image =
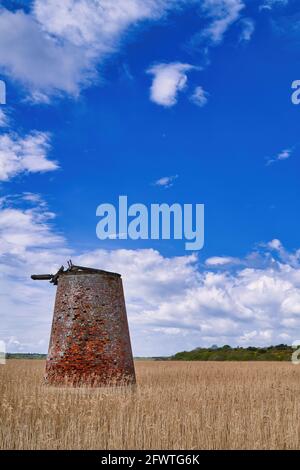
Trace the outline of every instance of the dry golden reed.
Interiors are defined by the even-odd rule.
[[[42,385],[44,362],[35,360],[9,360],[6,365],[0,366],[0,449],[247,449],[300,449],[300,367],[287,363],[171,362],[136,362],[136,368],[138,384],[135,391],[128,389],[86,389],[48,388]]]

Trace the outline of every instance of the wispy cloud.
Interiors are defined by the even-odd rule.
[[[271,158],[268,158],[266,162],[266,166],[268,166],[276,162],[286,160],[290,158],[292,154],[293,150],[293,148],[287,148],[289,149],[285,149],[280,152],[275,156]]]
[[[0,127],[7,127],[9,123],[9,119],[7,115],[1,107],[0,110]]]
[[[124,33],[132,26],[147,20],[156,20],[160,18],[171,8],[177,8],[176,2],[172,0],[67,0],[33,0],[31,9],[27,13],[20,9],[16,11],[10,11],[2,7],[0,11],[0,58],[1,68],[3,72],[22,83],[31,94],[32,101],[45,102],[54,94],[66,93],[77,97],[83,87],[87,86],[98,79],[98,71],[97,66],[109,55],[117,51]]]
[[[194,91],[192,95],[190,97],[191,102],[192,102],[197,105],[197,106],[202,107],[206,105],[208,101],[209,93],[204,90],[203,87],[199,86],[197,86]]]
[[[7,181],[19,174],[24,173],[31,173],[52,171],[58,168],[57,162],[49,160],[47,157],[48,152],[50,149],[50,137],[48,133],[34,131],[27,135],[23,136],[13,133],[8,133],[0,136],[0,181]]]
[[[172,176],[168,176],[162,177],[157,180],[153,183],[156,187],[157,186],[164,188],[169,188],[174,185],[175,180],[178,178],[178,175],[174,175]]]
[[[254,21],[250,18],[243,18],[240,22],[242,29],[240,36],[240,41],[246,41],[244,42],[250,41],[255,30],[255,25]]]
[[[289,0],[264,0],[262,4],[260,5],[259,9],[262,10],[271,10],[274,8],[272,7],[281,6],[286,6],[289,2]]]
[[[134,27],[148,21],[157,22],[171,11],[187,8],[192,6],[196,8],[200,5],[200,17],[207,19],[207,24],[196,36],[204,42],[206,46],[220,43],[229,27],[239,19],[245,3],[241,0],[181,0],[32,0],[29,9],[12,11],[2,7],[0,11],[0,56],[1,72],[11,77],[23,85],[29,94],[29,101],[40,103],[50,103],[53,96],[64,94],[75,97],[79,95],[82,89],[99,81],[99,66],[111,55],[118,51],[127,33]],[[175,92],[158,103],[166,106],[173,106]],[[176,87],[178,92],[183,85],[184,75],[181,75],[180,82]]]
[[[238,258],[222,256],[223,257],[217,256],[207,258],[205,262],[206,266],[212,266],[210,267],[217,266],[223,266],[227,265],[240,264],[240,260]]]
[[[204,0],[202,6],[202,10],[208,18],[212,20],[210,24],[199,34],[197,36],[198,40],[202,39],[208,41],[213,45],[220,43],[223,39],[224,35],[230,26],[239,18],[241,13],[245,6],[243,0]]]

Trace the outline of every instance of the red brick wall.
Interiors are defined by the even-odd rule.
[[[97,386],[127,383],[135,383],[135,375],[128,326],[122,282],[122,278],[115,274],[65,273],[60,276],[58,282],[50,343],[46,366],[45,380],[48,385],[60,385],[64,384]]]

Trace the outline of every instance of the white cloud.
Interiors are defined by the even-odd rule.
[[[208,97],[209,95],[201,86],[197,86],[194,91],[190,98],[191,101],[195,104],[200,107],[202,107],[206,105],[208,101]]]
[[[25,13],[23,10],[11,11],[0,6],[0,57],[1,71],[24,85],[30,94],[29,99],[33,102],[50,103],[52,95],[65,93],[72,96],[77,97],[82,89],[99,80],[99,67],[108,56],[117,52],[127,34],[137,31],[137,27],[148,22],[159,20],[172,10],[178,10],[192,5],[196,8],[199,0],[37,0],[33,0],[31,10]],[[244,6],[243,0],[204,0],[201,4],[201,15],[207,18],[208,24],[198,35],[213,46],[221,42],[227,29],[239,18]],[[166,93],[159,103],[171,107],[175,99],[174,84],[170,96]],[[182,88],[186,79],[184,68],[176,88],[177,92]]]
[[[270,158],[267,159],[266,165],[268,166],[276,162],[286,160],[290,158],[294,149],[290,148],[289,149],[285,149],[279,153],[274,157]]]
[[[284,150],[278,154],[277,159],[280,160],[284,160],[289,158],[291,154],[292,150],[291,149],[288,149]]]
[[[219,266],[231,264],[235,264],[240,263],[240,260],[238,258],[230,257],[225,257],[213,256],[215,257],[211,257],[206,260],[205,263],[208,266]]]
[[[65,0],[62,2],[59,0],[36,0],[34,4],[34,10],[35,16],[45,31],[58,37],[66,39],[75,45],[82,46],[91,45],[101,53],[111,52],[118,43],[121,34],[131,25],[139,21],[158,18],[171,6],[175,7],[175,2],[171,0],[113,0]]]
[[[296,250],[296,251],[291,253],[285,249],[285,248],[281,242],[281,241],[277,239],[272,240],[266,244],[262,244],[261,246],[266,248],[277,255],[279,258],[287,264],[293,267],[297,267],[300,261],[300,249]]]
[[[235,266],[235,270],[225,269],[218,270],[215,263],[213,271],[198,266],[198,258],[194,255],[167,258],[154,249],[130,250],[121,249],[111,250],[98,249],[86,252],[73,251],[54,227],[54,216],[37,195],[29,193],[19,198],[6,198],[1,200],[0,215],[0,288],[2,315],[1,338],[8,343],[10,338],[19,342],[24,351],[45,351],[50,333],[55,288],[48,283],[32,282],[29,274],[55,272],[66,259],[73,258],[74,263],[110,270],[122,273],[134,353],[138,355],[155,355],[170,354],[180,350],[193,348],[201,345],[222,344],[266,345],[281,342],[283,337],[291,339],[300,337],[300,263],[292,265],[278,253],[279,259],[274,263],[267,257],[268,264],[255,268],[246,266],[250,256],[241,261],[246,267]],[[17,350],[15,343],[8,346],[10,350]],[[295,258],[295,253],[289,253],[290,258]]]
[[[9,119],[8,119],[7,115],[1,107],[0,109],[0,127],[7,127],[9,123]]]
[[[269,242],[268,242],[267,246],[271,249],[278,250],[279,252],[282,248],[282,244],[281,241],[277,239],[274,239]]]
[[[43,172],[52,171],[58,168],[58,165],[55,161],[47,160],[47,153],[50,149],[49,136],[47,133],[41,132],[33,132],[23,137],[13,133],[11,133],[0,135],[0,181],[7,181],[21,173],[28,172]]]
[[[45,102],[49,99],[49,95],[62,92],[77,96],[82,88],[97,78],[97,65],[109,54],[116,52],[123,35],[130,27],[147,20],[155,20],[161,17],[169,7],[176,7],[176,2],[172,0],[123,0],[72,0],[34,0],[33,9],[30,13],[24,13],[21,9],[14,12],[0,7],[0,61],[2,70],[14,79],[20,82],[30,90],[33,100]]]
[[[254,330],[254,331],[247,332],[243,335],[241,336],[240,340],[243,345],[244,343],[248,345],[255,341],[257,344],[257,341],[265,345],[269,345],[272,340],[272,330],[264,330],[258,331]],[[285,335],[288,336],[290,335]]]
[[[245,6],[242,0],[204,0],[203,3],[202,8],[205,13],[212,21],[209,26],[204,29],[200,34],[200,37],[209,40],[212,44],[216,44],[220,43],[223,39],[224,35],[228,29],[240,16],[240,14],[244,7]]]
[[[265,9],[267,10],[271,10],[274,8],[272,7],[281,6],[286,6],[289,2],[289,0],[265,0],[259,8],[261,10]]]
[[[56,91],[63,91],[74,95],[78,94],[78,90],[79,84],[85,80],[89,64],[87,57],[81,50],[70,43],[65,43],[59,42],[54,38],[43,33],[40,26],[32,16],[19,10],[15,13],[2,9],[0,12],[0,61],[2,70],[14,79],[18,80],[32,91],[44,90],[46,93]]]
[[[247,332],[255,330],[259,333],[253,342],[257,344],[267,344],[278,341],[278,335],[287,332],[283,322],[299,314],[300,274],[299,265],[295,268],[286,263],[281,262],[265,268],[243,268],[234,272],[214,272],[198,270],[196,257],[187,257],[168,259],[163,257],[153,250],[134,252],[123,251],[105,253],[98,250],[96,257],[90,254],[82,259],[90,263],[100,255],[99,264],[108,265],[104,258],[109,257],[108,266],[111,270],[115,263],[120,266],[129,297],[130,309],[134,325],[150,331],[154,328],[173,329],[172,334],[179,329],[188,341],[196,341],[200,344],[215,342],[238,343]],[[133,256],[133,264],[128,271],[126,259]],[[138,278],[141,288],[137,297],[135,286]],[[140,268],[143,274],[137,274]],[[262,334],[268,330],[268,335]],[[293,331],[288,332],[293,337]],[[145,255],[147,260],[143,261]]]
[[[172,187],[175,181],[178,177],[178,175],[173,175],[175,176],[168,176],[162,177],[155,181],[153,185],[158,186],[166,188]]]
[[[253,34],[255,30],[255,25],[254,21],[250,18],[243,18],[240,23],[241,23],[242,27],[242,31],[240,35],[240,41],[249,41],[252,37]]]
[[[39,198],[36,194],[33,201],[27,201],[25,196],[4,197],[0,201],[0,286],[1,308],[1,339],[6,341],[9,351],[25,351],[29,352],[42,351],[47,348],[48,334],[50,326],[51,317],[50,313],[53,307],[53,291],[48,284],[34,283],[30,280],[30,275],[36,272],[42,274],[46,271],[55,272],[60,265],[62,260],[69,257],[69,251],[62,236],[56,233],[53,226],[54,214],[48,211],[44,202],[38,203]]]
[[[18,208],[16,202],[20,202],[20,198],[12,198],[8,197],[1,200],[0,209],[0,256],[15,255],[22,257],[25,256],[28,251],[45,247],[52,248],[50,247],[60,245],[65,241],[62,237],[53,232],[50,224],[51,220],[55,217],[54,214],[45,209],[45,205],[43,204],[23,209]],[[29,201],[35,204],[38,202],[38,196],[28,200],[28,193],[24,194],[23,201]]]
[[[300,315],[300,291],[298,290],[294,290],[282,303],[282,311],[284,315]]]
[[[177,98],[178,92],[182,91],[186,87],[187,81],[187,72],[195,68],[195,67],[189,64],[177,62],[172,63],[162,63],[152,66],[147,72],[154,76],[150,91],[151,100],[155,103],[167,107],[173,107],[177,102]]]

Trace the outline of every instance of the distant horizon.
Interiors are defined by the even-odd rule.
[[[213,345],[209,347],[199,346],[193,349],[193,350],[200,349],[221,349],[228,346],[232,349],[247,349],[251,348],[260,349],[267,349],[272,347],[275,348],[279,346],[285,346],[283,347],[293,348],[293,346],[294,345],[285,344],[283,343],[281,344],[265,346],[239,346],[223,345],[221,346]],[[6,355],[10,354],[13,355],[40,355],[47,356],[48,353],[42,352],[22,352],[18,351],[20,352],[7,352]],[[161,355],[155,356],[157,355],[143,356],[134,356],[134,359],[139,358],[143,358],[143,357],[147,358],[168,357],[169,357],[173,356],[179,352],[184,352],[182,351],[178,351],[173,354],[167,356]],[[297,348],[295,347],[294,347],[295,350]]]

